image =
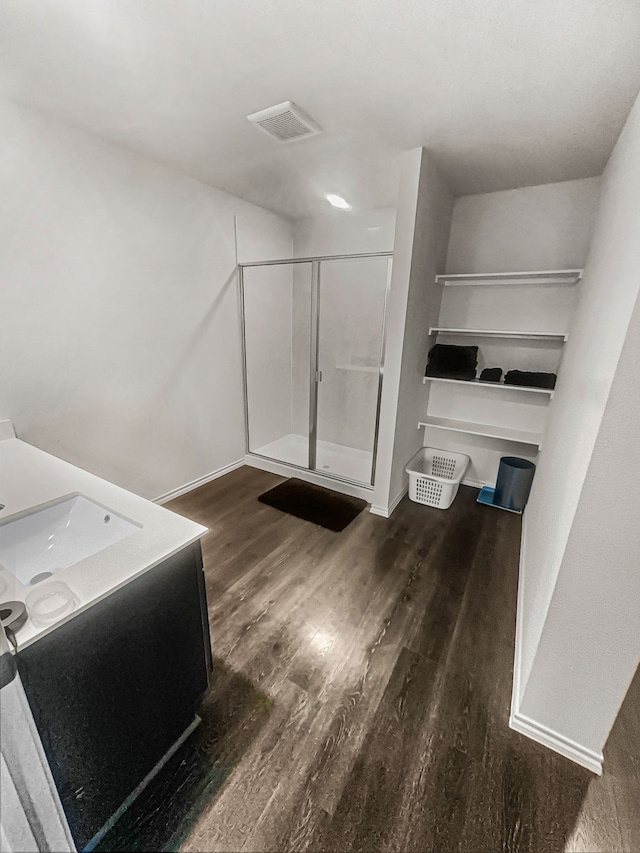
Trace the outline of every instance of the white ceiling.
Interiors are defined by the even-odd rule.
[[[324,209],[323,192],[338,191],[359,207],[382,206],[395,203],[399,151],[421,145],[430,148],[455,193],[461,195],[596,175],[602,171],[640,85],[640,4],[635,0],[317,0],[0,0],[0,87],[6,95],[169,164],[225,190],[293,217]],[[295,101],[324,127],[324,135],[285,145],[272,141],[248,122],[245,115],[287,99]]]

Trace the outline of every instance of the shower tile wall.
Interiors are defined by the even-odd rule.
[[[310,372],[310,337],[311,331],[310,316],[311,294],[311,279],[307,265],[294,264],[293,269],[292,306],[293,325],[291,330],[292,358],[292,389],[291,418],[292,432],[297,435],[309,435],[309,394]]]
[[[324,376],[318,388],[317,447],[317,470],[365,484],[371,481],[385,296],[390,266],[388,258],[320,262],[319,368]],[[311,319],[311,263],[245,269],[245,312],[250,451],[276,460],[305,467],[308,459]],[[294,256],[303,257],[391,250],[395,211],[385,210],[356,216],[345,229],[345,219],[303,220],[294,227]]]
[[[378,385],[378,367],[380,355],[380,331],[383,319],[382,312],[386,277],[382,269],[372,270],[372,260],[360,262],[322,262],[321,271],[319,353],[323,379],[318,391],[318,439],[366,451],[372,451],[374,432],[371,410],[375,410]],[[309,285],[300,271],[294,273],[293,312],[293,392],[292,423],[294,434],[306,434],[308,427],[310,318],[309,313]]]
[[[323,378],[318,390],[318,439],[369,452],[373,450],[385,297],[388,263],[387,259],[364,259],[360,260],[325,262],[321,265],[320,298],[319,363]]]
[[[292,395],[291,390],[292,350],[291,330],[292,326],[292,267],[280,265],[246,269],[245,274],[245,306],[247,393],[250,412],[249,425],[249,447],[253,450],[270,443],[291,432]]]
[[[322,263],[321,272],[320,321],[320,359],[324,377],[319,389],[318,438],[326,442],[372,452],[374,424],[369,412],[375,405],[378,383],[378,372],[346,370],[346,366],[377,367],[379,360],[379,331],[382,320],[379,290],[387,285],[381,269],[382,261]],[[298,220],[294,227],[294,256],[299,257],[393,251],[396,208],[383,208],[361,212],[341,213]],[[309,362],[309,284],[299,270],[294,272],[293,319],[293,383],[292,424],[294,433],[305,435],[308,429]]]

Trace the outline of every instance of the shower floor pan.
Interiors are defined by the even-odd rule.
[[[319,440],[316,444],[316,471],[366,485],[371,485],[372,452]],[[303,435],[289,434],[258,448],[252,448],[250,452],[281,462],[306,468],[308,464],[308,439]]]

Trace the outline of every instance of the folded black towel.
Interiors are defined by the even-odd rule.
[[[476,376],[478,346],[466,346],[435,344],[429,352],[425,375],[433,377],[455,379],[473,380]]]
[[[479,379],[484,382],[492,382],[496,383],[500,382],[502,375],[502,369],[498,367],[494,368],[485,368],[481,373]]]
[[[504,381],[505,385],[513,385],[551,389],[555,387],[557,377],[556,373],[535,372],[512,370],[506,373]]]

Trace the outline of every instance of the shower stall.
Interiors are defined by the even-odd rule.
[[[371,487],[374,483],[380,404],[383,378],[385,310],[390,281],[392,252],[384,252],[239,264],[242,315],[247,453],[251,456],[290,466],[293,474],[307,471],[357,486]]]

